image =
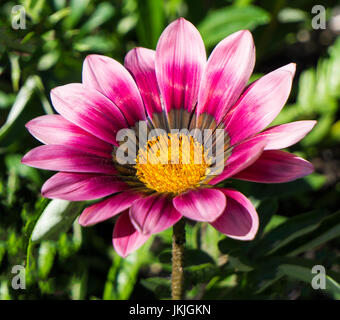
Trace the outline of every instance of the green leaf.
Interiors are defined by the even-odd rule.
[[[279,257],[275,256],[271,258],[270,257],[263,259],[257,263],[253,271],[248,274],[248,282],[255,294],[260,294],[276,283],[276,282],[281,279],[286,275],[279,269],[283,265],[293,265],[302,267],[307,268],[310,273],[314,265],[320,264],[320,262],[318,261],[308,259],[291,257]],[[339,275],[331,270],[327,270],[327,274],[337,280],[339,279]]]
[[[70,202],[65,200],[53,199],[47,206],[41,215],[34,228],[31,237],[31,241],[35,242],[43,240],[55,239],[60,233],[68,231],[72,224],[74,220],[79,214],[84,204],[81,202]]]
[[[79,40],[74,44],[74,48],[79,51],[82,52],[90,51],[91,52],[103,52],[103,53],[112,51],[114,48],[114,44],[112,40],[104,36],[98,35],[92,35],[90,36],[84,37]]]
[[[23,178],[26,178],[32,181],[37,185],[41,184],[41,178],[39,173],[36,169],[22,164],[21,161],[22,155],[14,154],[7,154],[5,158],[5,162],[8,169],[10,171],[19,176]]]
[[[325,212],[322,210],[316,210],[314,211],[291,218],[266,234],[255,246],[254,251],[257,256],[262,256],[272,254],[295,239],[313,231],[319,226],[322,220],[325,216]]]
[[[71,0],[70,5],[70,13],[67,17],[63,22],[63,26],[64,30],[69,30],[76,26],[77,24],[83,16],[90,1],[88,0]]]
[[[265,233],[268,232],[273,229],[277,227],[283,223],[287,221],[287,217],[286,217],[279,215],[274,215],[266,226],[264,230]]]
[[[319,119],[317,124],[313,129],[301,142],[302,145],[307,147],[308,146],[314,145],[321,142],[321,141],[325,139],[325,138],[329,132],[329,130],[334,121],[334,117],[333,114],[325,114]]]
[[[40,246],[39,249],[38,263],[39,275],[42,279],[47,278],[47,277],[53,265],[54,260],[56,253],[56,249],[54,244],[50,242],[46,241],[43,241]]]
[[[315,190],[319,190],[326,182],[327,181],[327,177],[324,175],[316,173],[313,173],[305,177],[305,179],[314,191]]]
[[[36,0],[34,1],[26,1],[25,9],[27,13],[31,18],[33,22],[34,23],[38,23],[42,18],[42,14],[41,14],[43,10],[45,5],[45,1],[43,0]]]
[[[310,69],[303,72],[302,73],[299,79],[299,89],[297,97],[297,101],[298,105],[305,109],[309,111],[314,104],[313,99],[315,91],[316,81],[315,77],[316,77],[314,69]]]
[[[335,141],[335,142],[340,141],[340,120],[336,121],[336,122],[332,124],[330,135],[331,135],[331,139]],[[1,106],[1,94],[0,96],[0,108]]]
[[[148,289],[153,292],[159,298],[169,298],[171,295],[171,290],[170,288],[171,284],[169,279],[157,277],[149,277],[151,278],[143,279],[141,280],[141,284]]]
[[[0,267],[2,262],[2,261],[6,251],[6,245],[5,241],[0,241]]]
[[[90,32],[101,25],[107,21],[113,16],[115,11],[113,6],[108,2],[103,2],[98,5],[98,6],[92,15],[87,21],[80,29],[80,35],[83,35]]]
[[[143,245],[140,249],[132,253],[127,257],[123,259],[118,254],[114,253],[113,258],[113,262],[108,274],[104,289],[103,298],[105,300],[110,300],[114,299],[123,300],[129,299],[130,296],[133,291],[138,275],[140,269],[143,263],[147,262],[149,255],[149,249],[152,243],[151,238],[147,243]]]
[[[57,23],[61,20],[68,16],[71,12],[71,9],[68,7],[59,10],[48,17],[48,22],[52,25],[56,24]]]
[[[238,257],[228,256],[228,262],[229,262],[231,267],[236,271],[234,272],[249,272],[253,270],[254,268],[251,266],[241,261],[240,257]]]
[[[218,267],[214,264],[208,263],[203,264],[191,266],[184,269],[185,275],[185,280],[189,283],[197,284],[198,283],[204,283],[209,281],[214,277],[220,275],[220,271]]]
[[[329,48],[329,57],[325,59],[319,59],[316,68],[303,71],[299,79],[299,88],[297,96],[297,104],[286,106],[272,124],[274,125],[300,119],[314,119],[320,114],[320,118],[317,125],[306,138],[301,141],[301,145],[306,146],[314,145],[323,141],[328,135],[338,109],[338,100],[340,96],[340,78],[338,68],[340,61],[340,38],[338,38],[334,44]]]
[[[252,30],[260,25],[267,24],[270,19],[270,14],[261,8],[254,6],[244,6],[240,7],[230,6],[210,12],[203,21],[199,24],[198,28],[202,36],[206,46],[210,47],[216,44],[221,40],[232,33],[242,29],[247,29]]]
[[[86,293],[88,277],[88,273],[87,270],[83,270],[82,274],[80,276],[76,276],[72,278],[71,283],[71,296],[73,300],[82,300],[86,299]]]
[[[249,242],[241,241],[233,239],[226,237],[226,238],[222,240],[218,243],[219,249],[222,253],[231,254],[235,255],[240,253],[241,252],[245,252],[249,249],[250,245]]]
[[[278,184],[257,184],[256,188],[252,188],[247,182],[243,181],[236,181],[238,180],[233,181],[234,185],[240,190],[244,189],[249,191],[253,197],[260,199],[277,197],[278,198],[283,199],[296,196],[300,194],[305,194],[313,190],[313,184],[309,183],[309,176],[290,182]]]
[[[301,239],[299,246],[295,245],[293,249],[289,254],[289,256],[294,256],[306,251],[313,249],[333,239],[340,237],[340,212],[338,212],[324,218],[320,223],[320,227],[316,231],[309,235],[307,235],[305,239]]]
[[[261,73],[253,73],[250,77],[250,79],[248,81],[248,85],[259,79],[263,76],[265,75]]]
[[[129,298],[133,290],[135,284],[137,280],[138,273],[141,265],[140,255],[140,251],[129,255],[126,259],[121,259],[121,261],[118,272],[115,280],[116,284],[117,299],[124,300]]]
[[[278,202],[276,198],[272,198],[268,199],[262,200],[257,208],[257,213],[258,211],[260,221],[259,226],[259,230],[256,236],[258,238],[261,236],[264,231],[264,230],[268,230],[268,224],[272,221],[272,217],[274,216],[278,209]]]
[[[284,275],[290,277],[294,279],[297,279],[307,283],[307,284],[311,285],[313,277],[316,275],[312,273],[311,274],[311,269],[300,266],[294,265],[284,264],[279,266],[278,270]],[[329,293],[333,295],[339,296],[340,294],[340,284],[330,277],[326,272],[325,286],[325,290]]]
[[[6,93],[2,91],[0,91],[0,109],[6,109],[12,105],[14,103],[16,95],[14,94]]]
[[[269,260],[266,264],[257,270],[248,279],[249,282],[254,289],[254,293],[256,294],[260,294],[274,284],[284,276],[282,274],[278,272],[276,264],[273,265]]]
[[[18,91],[21,72],[19,61],[19,55],[11,53],[9,56],[9,58],[11,65],[11,74],[13,90],[16,91]]]
[[[66,0],[53,0],[54,5],[58,11],[59,10],[60,10],[66,6]]]
[[[219,231],[214,228],[209,224],[206,223],[202,225],[201,230],[201,248],[211,256],[217,263],[220,254],[219,252],[218,243],[219,241],[223,236]]]
[[[47,70],[54,66],[58,61],[60,56],[60,52],[58,50],[54,50],[52,51],[47,53],[40,58],[37,66],[38,70],[43,71]]]
[[[0,300],[11,300],[11,296],[9,292],[9,283],[7,279],[0,282]]]
[[[155,48],[159,37],[163,29],[164,25],[164,21],[163,2],[158,0],[137,0],[139,12],[139,17],[137,25],[137,33],[139,37],[140,46],[141,45],[152,48]]]
[[[304,11],[299,9],[294,8],[284,7],[278,14],[278,20],[282,23],[291,23],[302,22],[308,19],[309,15]]]
[[[54,112],[52,107],[49,101],[46,96],[46,92],[42,81],[40,77],[36,75],[35,78],[38,91],[38,94],[44,110],[46,114],[53,114]]]
[[[33,93],[36,87],[36,81],[34,76],[30,76],[26,81],[19,91],[14,103],[3,126],[0,129],[0,142],[6,137],[9,132],[11,128],[19,117],[27,105],[32,96]]]
[[[18,191],[19,187],[19,179],[13,167],[12,166],[9,170],[8,174],[7,185],[7,200],[8,206],[11,206],[13,204],[15,197],[15,193]]]
[[[122,35],[124,35],[134,28],[135,28],[136,25],[138,21],[138,18],[136,14],[135,15],[131,14],[131,15],[125,17],[120,20],[117,26],[117,32]]]

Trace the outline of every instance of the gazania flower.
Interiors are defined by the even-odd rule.
[[[312,165],[307,161],[281,149],[291,146],[304,137],[315,125],[316,121],[299,121],[267,128],[283,107],[289,95],[295,70],[295,64],[288,64],[266,75],[247,86],[255,64],[255,49],[250,31],[239,31],[227,37],[218,44],[207,61],[205,49],[201,36],[194,26],[181,17],[169,25],[161,35],[155,51],[144,48],[135,48],[125,56],[124,66],[110,58],[98,55],[89,55],[83,65],[82,82],[58,87],[52,90],[51,98],[58,115],[45,115],[32,120],[26,125],[30,133],[44,144],[28,152],[21,161],[27,165],[48,170],[60,171],[46,181],[42,188],[43,197],[80,201],[97,199],[101,200],[85,209],[79,218],[79,223],[83,226],[92,225],[120,214],[115,224],[113,235],[113,245],[118,254],[125,256],[138,248],[153,234],[167,229],[184,217],[198,221],[206,221],[222,233],[232,238],[243,240],[253,240],[258,228],[258,216],[251,202],[237,190],[217,186],[221,181],[231,178],[263,183],[279,183],[291,181],[309,174],[313,171]],[[212,163],[209,159],[198,164],[193,161],[192,152],[195,146],[205,154],[207,150],[194,136],[172,133],[170,129],[224,130],[223,171],[213,175],[208,174]],[[148,129],[155,128],[164,129],[166,133],[147,140],[144,149],[137,146],[135,164],[120,164],[115,155],[119,145],[117,134],[120,129],[131,128],[138,135],[139,121],[146,121]],[[190,146],[185,150],[177,149],[179,163],[150,163],[146,154],[156,145],[161,154],[170,150],[168,139]],[[189,159],[185,164],[182,160],[185,156]]]

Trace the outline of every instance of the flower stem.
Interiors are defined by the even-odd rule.
[[[185,237],[185,221],[183,218],[173,226],[172,249],[172,300],[180,300],[184,298],[184,259]]]

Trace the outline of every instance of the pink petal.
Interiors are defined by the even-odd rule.
[[[43,184],[42,189],[42,195],[47,198],[55,198],[73,201],[78,201],[91,200],[101,198],[122,190],[127,189],[128,185],[114,176],[110,176],[94,174],[72,173],[61,172],[54,175]]]
[[[193,220],[202,221],[206,221],[210,222],[215,220],[221,214],[225,208],[226,204],[226,200],[224,194],[220,191],[216,189],[198,189],[189,191],[186,193],[179,195],[173,199],[173,203],[175,208],[184,216]]]
[[[226,189],[220,189],[226,196],[227,200],[227,204],[225,210],[211,225],[224,234],[232,238],[240,240],[250,240],[254,239],[258,229],[259,225],[259,219],[256,211],[254,207],[250,201],[242,194],[236,190]]]
[[[56,144],[70,146],[74,147],[81,151],[108,158],[112,158],[112,145],[105,142],[88,133],[79,127],[68,121],[59,115],[46,115],[35,118],[26,124],[26,127],[33,136],[44,144]]]
[[[71,122],[97,137],[111,144],[116,144],[116,140],[115,137],[118,130],[122,128],[126,128],[127,124],[124,117],[119,109],[107,98],[96,90],[80,84],[75,83],[55,88],[51,92],[51,98],[54,106],[58,113]]]
[[[137,231],[134,227],[130,221],[129,215],[126,210],[118,219],[114,227],[113,236],[113,246],[116,252],[121,256],[125,258],[127,256],[132,252],[136,250],[140,247],[149,239],[150,235],[145,235]]]
[[[136,84],[129,72],[117,61],[109,57],[98,55],[90,55],[86,57],[83,66],[83,83],[87,86],[95,89],[104,94],[108,98],[122,111],[128,122],[132,127],[137,121],[145,119],[144,105]]]
[[[209,183],[214,185],[234,175],[253,163],[260,157],[266,144],[266,137],[255,137],[233,147],[231,156],[227,160],[225,167],[222,173],[211,180]]]
[[[155,195],[146,198],[140,199],[133,203],[129,211],[130,217],[132,223],[138,231],[144,234],[151,234],[160,232],[174,225],[177,221],[181,219],[181,215],[173,206],[171,200],[163,196]]]
[[[83,226],[90,226],[108,219],[113,217],[123,211],[127,209],[131,206],[133,202],[140,198],[141,196],[137,194],[130,191],[124,191],[114,195],[105,200],[92,205],[84,210],[80,216],[78,220],[79,224]]]
[[[231,139],[231,146],[259,132],[269,125],[280,112],[288,98],[291,88],[293,76],[292,73],[283,69],[277,69],[261,78],[250,85],[242,95],[233,109],[233,113],[229,114],[226,120],[226,129]]]
[[[291,63],[286,65],[282,67],[281,67],[278,69],[276,70],[284,70],[290,72],[294,78],[294,76],[296,71],[296,65],[295,63]]]
[[[270,150],[268,151],[264,151],[259,159],[249,167],[235,175],[233,178],[263,183],[280,183],[292,181],[307,175],[313,172],[313,165],[307,161],[290,153],[278,150]]]
[[[74,148],[60,145],[44,145],[35,148],[28,152],[22,159],[22,163],[33,167],[55,171],[76,172],[84,172],[112,174],[116,173],[112,160],[110,159],[98,157],[78,150]]]
[[[153,113],[161,113],[162,109],[156,76],[155,69],[155,51],[149,49],[138,47],[140,48],[135,48],[129,51],[125,58],[124,66],[131,72],[137,84],[145,106],[149,116],[152,118]]]
[[[218,44],[211,54],[208,60],[205,71],[203,75],[200,87],[197,110],[198,115],[206,112],[216,117],[218,123],[240,96],[252,73],[255,62],[255,49],[253,39],[251,33],[246,30],[241,30],[227,37]]]
[[[265,150],[283,149],[290,146],[296,143],[305,137],[306,134],[315,126],[317,122],[312,120],[308,121],[298,121],[276,126],[267,129],[257,136],[265,136],[267,140],[267,145],[266,143]]]
[[[179,18],[173,22],[164,30],[159,39],[156,51],[156,75],[160,91],[167,111],[171,109],[184,109],[191,111],[196,104],[199,86],[201,78],[206,61],[206,55],[203,41],[197,29],[189,22],[183,18]]]

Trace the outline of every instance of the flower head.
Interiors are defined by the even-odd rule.
[[[265,183],[278,183],[291,181],[312,173],[313,167],[309,162],[290,153],[280,150],[300,141],[313,127],[316,121],[299,121],[267,128],[283,107],[289,95],[296,65],[290,64],[273,71],[247,86],[255,64],[255,49],[250,31],[239,31],[227,37],[218,44],[207,61],[204,45],[199,33],[190,22],[180,18],[170,24],[161,35],[155,51],[143,48],[135,48],[126,55],[124,66],[110,58],[93,54],[86,58],[83,66],[82,83],[70,84],[52,89],[51,96],[53,106],[59,114],[41,116],[29,122],[27,127],[31,134],[45,144],[28,152],[21,161],[27,165],[59,172],[46,181],[42,188],[43,197],[79,201],[105,198],[85,209],[78,220],[82,226],[92,225],[120,214],[113,231],[113,245],[118,254],[125,256],[139,247],[153,234],[169,228],[183,217],[195,220],[208,222],[219,231],[232,238],[243,240],[253,240],[258,228],[258,218],[255,208],[246,197],[234,189],[218,187],[217,183],[230,178]],[[131,162],[123,163],[117,154],[124,143],[118,136],[122,129],[131,129],[133,138],[128,142],[136,152]],[[212,134],[207,141],[198,134],[209,130]],[[146,128],[146,135],[141,134],[142,123]]]

